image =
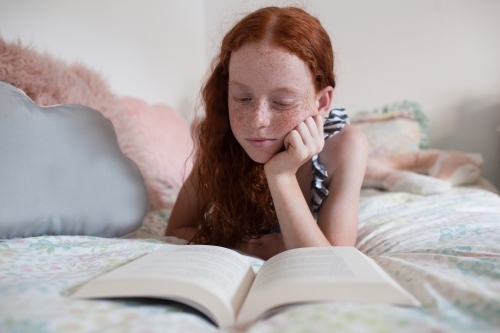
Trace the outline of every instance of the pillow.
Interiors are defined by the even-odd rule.
[[[78,62],[69,64],[50,55],[37,52],[35,48],[23,45],[19,40],[14,42],[7,42],[0,37],[0,80],[8,83],[20,89],[38,105],[45,106],[60,104],[78,104],[87,106],[100,112],[109,119],[120,111],[116,96],[111,91],[108,85],[99,73]]]
[[[421,110],[418,104],[411,102],[405,101],[401,103],[397,103],[379,108],[372,111],[363,111],[356,115],[351,119],[351,123],[361,129],[367,137],[369,144],[369,158],[376,158],[417,151],[422,148],[428,148],[428,130],[429,126],[427,118]]]
[[[183,182],[192,169],[192,162],[193,142],[190,127],[181,115],[169,106],[162,104],[151,105],[139,99],[131,97],[124,97],[119,100],[122,108],[121,116],[113,118],[122,151],[137,164],[146,182],[152,209],[166,208],[170,206]]]
[[[33,47],[23,45],[20,41],[6,42],[0,36],[0,81],[5,81],[24,91],[34,102],[40,105],[69,104],[81,104],[97,110],[113,123],[118,138],[118,142],[124,153],[136,163],[142,172],[150,198],[151,208],[156,209],[169,207],[185,178],[189,174],[192,164],[189,158],[192,148],[192,141],[189,127],[185,120],[174,110],[164,105],[151,105],[133,98],[119,98],[112,92],[100,74],[80,63],[69,64],[50,55],[37,52]]]
[[[20,90],[4,82],[0,82],[0,238],[25,237],[43,235],[89,235],[107,237],[117,237],[131,232],[140,226],[148,208],[148,200],[144,181],[136,165],[120,151],[113,125],[101,113],[82,105],[59,105],[48,107],[39,107]]]

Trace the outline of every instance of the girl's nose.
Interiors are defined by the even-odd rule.
[[[269,126],[270,122],[270,112],[268,104],[266,101],[260,101],[256,103],[255,104],[254,108],[252,111],[252,122],[256,127],[260,128]]]

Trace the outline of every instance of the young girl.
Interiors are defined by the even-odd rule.
[[[231,29],[223,39],[219,56],[215,60],[212,72],[202,90],[206,116],[199,126],[199,141],[194,168],[180,192],[169,221],[166,235],[179,237],[195,243],[230,247],[266,259],[287,249],[315,246],[356,245],[359,194],[367,162],[367,143],[363,134],[349,123],[344,109],[334,109],[330,112],[335,84],[333,69],[333,52],[329,37],[317,19],[300,9],[270,7],[260,9],[246,16]]]

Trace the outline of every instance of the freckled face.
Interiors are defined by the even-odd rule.
[[[284,149],[283,140],[287,134],[308,117],[318,114],[318,109],[312,75],[306,63],[295,55],[283,49],[263,43],[246,43],[237,51],[231,54],[229,69],[228,101],[230,125],[234,136],[249,156],[258,163],[265,163],[273,156]]]

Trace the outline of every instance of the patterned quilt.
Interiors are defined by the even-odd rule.
[[[403,286],[423,303],[422,308],[409,308],[378,304],[330,303],[303,304],[286,308],[250,326],[249,332],[500,332],[500,197],[487,191],[471,188],[456,188],[441,195],[423,196],[405,193],[389,193],[363,189],[360,206],[360,221],[357,248],[373,258]],[[153,333],[158,332],[220,332],[209,321],[193,309],[176,303],[149,299],[74,300],[67,297],[77,286],[94,277],[152,251],[165,244],[185,244],[181,239],[162,237],[171,211],[167,210],[149,212],[139,230],[125,237],[110,239],[82,236],[53,236],[0,240],[0,332],[121,332]],[[255,267],[262,265],[261,261],[248,258]]]

